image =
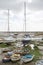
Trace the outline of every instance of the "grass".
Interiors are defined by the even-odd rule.
[[[34,48],[34,50],[33,50],[28,46],[23,49],[25,50],[26,49],[30,50],[30,53],[29,54],[35,55],[34,60],[32,61],[37,61],[38,60],[40,56],[42,56],[39,51],[38,47],[36,45]]]
[[[36,55],[35,56],[33,61],[37,61],[38,60],[40,56],[42,56],[40,53],[38,48],[37,47],[36,45],[34,49],[35,50],[30,50],[30,54]]]
[[[0,48],[4,48],[9,46],[8,45],[3,43],[1,45],[0,43]]]
[[[40,54],[39,50],[35,45],[34,50],[30,50],[30,53],[34,54],[36,56],[40,56]]]

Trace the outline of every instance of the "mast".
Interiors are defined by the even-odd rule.
[[[8,34],[9,32],[9,8],[8,10]]]
[[[26,33],[26,2],[24,2],[24,17],[25,29],[24,29]]]

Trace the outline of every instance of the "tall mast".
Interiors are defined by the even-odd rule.
[[[8,34],[9,32],[9,8],[8,10]]]
[[[26,31],[26,2],[24,2],[24,17],[25,29],[25,33]]]

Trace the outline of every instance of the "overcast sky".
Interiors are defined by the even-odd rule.
[[[43,0],[0,0],[0,31],[7,31],[8,29],[8,10],[7,10],[8,8],[10,13],[9,14],[9,21],[10,25],[9,23],[10,29],[10,31],[23,31],[25,29],[24,26],[25,28],[24,21],[24,1],[26,1],[26,29],[28,31],[43,31]]]

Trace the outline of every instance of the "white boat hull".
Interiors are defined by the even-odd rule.
[[[28,59],[22,58],[21,60],[25,63],[32,61],[34,57],[34,56],[33,54],[32,58],[26,58]]]
[[[16,58],[18,59],[11,59],[11,61],[14,61],[12,62],[20,60],[20,58]]]

